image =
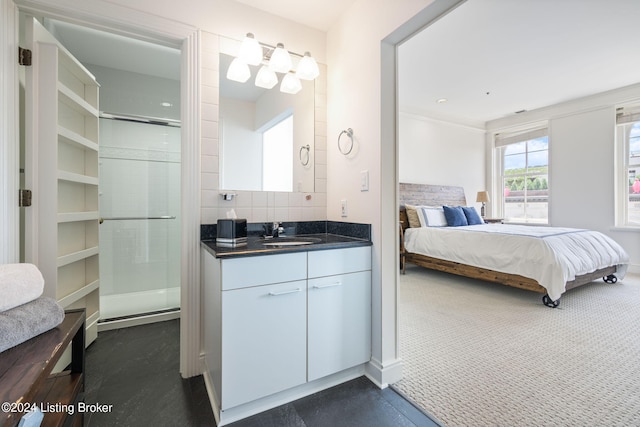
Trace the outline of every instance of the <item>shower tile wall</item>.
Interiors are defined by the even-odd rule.
[[[100,226],[101,317],[104,319],[179,307],[180,259],[180,128],[125,121],[100,119],[100,216],[106,219]],[[179,81],[88,65],[101,85],[101,110],[110,113],[179,119],[180,99]],[[143,218],[175,215],[175,219],[139,220],[108,219],[126,217]]]

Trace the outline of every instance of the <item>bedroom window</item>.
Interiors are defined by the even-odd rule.
[[[498,153],[502,193],[500,197],[502,216],[505,222],[535,224],[548,224],[548,192],[549,188],[548,175],[548,129],[544,127],[523,132],[507,134],[496,134],[495,139],[496,148]]]
[[[619,226],[640,227],[640,106],[617,108],[617,122],[616,137],[618,141],[618,169],[619,179],[617,215],[617,222]]]

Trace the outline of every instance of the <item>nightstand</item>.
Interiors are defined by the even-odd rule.
[[[502,224],[503,222],[503,218],[483,218],[484,222],[490,224]]]

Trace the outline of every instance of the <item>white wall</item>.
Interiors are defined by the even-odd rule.
[[[220,157],[220,185],[222,189],[245,190],[256,189],[256,183],[260,183],[258,188],[262,188],[262,135],[255,131],[256,104],[252,102],[226,98],[220,105],[219,113],[220,127],[219,131],[221,138],[219,147]],[[237,163],[238,159],[242,163]]]
[[[392,45],[443,13],[440,6],[449,7],[456,2],[421,0],[357,0],[341,17],[327,34],[328,82],[328,129],[327,217],[332,220],[344,220],[372,224],[373,255],[372,270],[372,360],[368,373],[381,384],[392,383],[401,378],[401,364],[398,353],[397,324],[397,218],[395,124],[395,97],[394,86],[395,52]],[[341,130],[353,128],[355,145],[351,154],[345,157],[337,150],[336,141]],[[369,172],[369,191],[360,192],[360,173],[365,170]],[[341,199],[347,199],[349,213],[345,219],[341,217]],[[419,22],[412,18],[419,14]]]
[[[477,191],[488,190],[485,184],[485,130],[404,113],[400,113],[399,118],[398,140],[399,152],[399,181],[403,183],[412,183],[442,185],[456,185],[464,188],[468,206],[476,206],[479,212],[481,204],[475,203]]]
[[[640,99],[640,84],[627,87],[525,113],[516,117],[492,121],[487,123],[488,134],[492,135],[500,129],[506,129],[544,120],[549,120],[549,157],[549,183],[550,187],[549,204],[550,225],[593,229],[602,232],[617,241],[629,253],[632,271],[640,272],[640,230],[615,228],[615,182],[616,178],[615,157],[615,109],[617,105]]]

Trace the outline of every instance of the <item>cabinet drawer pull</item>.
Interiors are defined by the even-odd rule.
[[[301,291],[301,288],[297,288],[295,289],[277,292],[272,292],[274,291],[269,292],[269,295],[272,296],[277,296],[289,294],[299,292]]]
[[[334,283],[327,284],[321,285],[314,285],[313,288],[318,289],[322,289],[332,287],[340,286],[343,284],[340,282],[336,282]]]

